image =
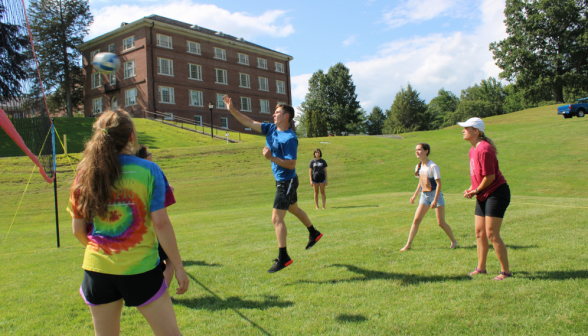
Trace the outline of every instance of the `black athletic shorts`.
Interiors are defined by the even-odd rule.
[[[168,259],[168,257],[167,255],[160,244],[159,244],[158,248],[158,252],[160,260],[160,261],[164,261]]]
[[[163,295],[167,287],[161,268],[158,266],[152,270],[144,273],[133,275],[116,275],[93,272],[86,270],[84,276],[82,284],[80,288],[80,293],[88,305],[92,306],[110,303],[123,299],[126,306],[132,307],[145,305],[154,301]]]
[[[277,187],[273,208],[275,209],[284,210],[288,210],[290,205],[297,203],[297,189],[299,185],[298,177],[296,175],[293,179],[286,181],[276,181],[276,189]]]
[[[495,191],[490,194],[484,202],[476,201],[475,216],[503,218],[506,210],[510,203],[511,196],[509,186],[505,183],[497,188]]]

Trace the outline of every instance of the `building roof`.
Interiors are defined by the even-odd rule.
[[[272,53],[276,53],[282,55],[291,60],[293,57],[289,55],[267,48],[234,36],[217,31],[191,24],[168,18],[154,14],[153,14],[130,23],[122,23],[121,27],[112,31],[80,44],[77,48],[81,50],[87,49],[88,47],[97,43],[106,38],[110,38],[113,35],[124,31],[138,25],[143,22],[150,22],[154,21],[180,28],[183,30],[188,30],[197,34],[201,34],[208,35],[213,38],[227,40],[227,42],[232,42],[232,44],[240,44],[251,47],[265,50]]]

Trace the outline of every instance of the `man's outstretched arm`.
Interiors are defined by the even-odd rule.
[[[241,123],[245,126],[248,127],[257,132],[262,133],[261,127],[261,123],[253,120],[250,118],[244,115],[235,109],[232,103],[232,102],[231,98],[226,95],[223,98],[225,105],[231,114]]]

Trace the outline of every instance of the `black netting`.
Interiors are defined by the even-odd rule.
[[[8,116],[29,149],[37,156],[40,152],[39,160],[48,176],[51,177],[53,172],[51,135],[47,136],[51,125],[43,94],[27,26],[24,6],[22,0],[0,0],[0,107]]]

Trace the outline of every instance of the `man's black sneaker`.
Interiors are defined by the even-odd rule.
[[[293,260],[289,258],[288,259],[286,262],[283,262],[278,258],[274,260],[275,262],[273,266],[268,270],[268,273],[274,273],[283,269],[293,263]]]
[[[306,247],[306,250],[310,249],[312,247],[322,238],[323,234],[317,231],[316,230],[316,234],[310,234],[309,237],[309,241]]]

